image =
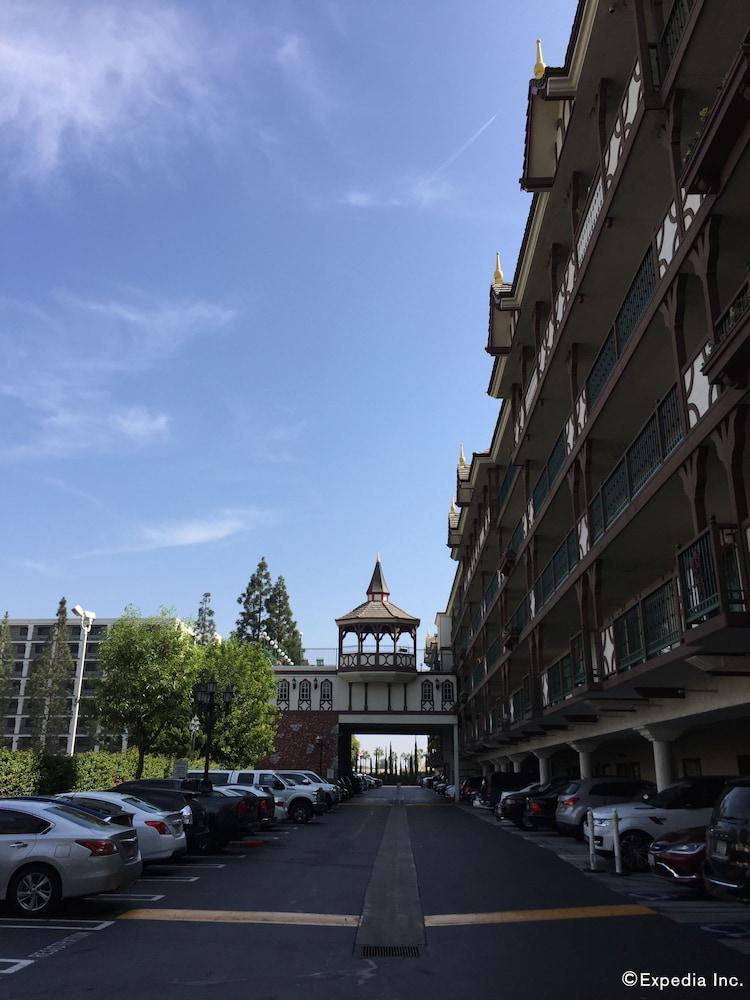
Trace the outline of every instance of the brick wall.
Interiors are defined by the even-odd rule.
[[[329,768],[338,775],[338,713],[329,711],[291,711],[282,713],[275,743],[275,752],[263,759],[258,766],[262,767],[291,768],[304,768],[319,771],[321,755],[320,749],[314,742],[318,735],[327,742],[328,746],[323,748],[322,762],[323,778],[327,775]]]

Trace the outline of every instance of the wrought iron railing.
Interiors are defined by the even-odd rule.
[[[494,667],[502,655],[503,650],[501,637],[499,635],[488,647],[486,659],[488,672]]]
[[[488,609],[498,590],[499,586],[499,578],[497,572],[493,572],[488,585],[485,591],[484,598],[484,608],[485,614]]]
[[[523,519],[520,519],[511,537],[508,548],[512,551],[514,555],[518,553],[524,538]]]
[[[592,367],[586,380],[586,394],[587,404],[590,409],[599,397],[617,362],[617,352],[615,332],[611,329]]]
[[[652,241],[649,246],[616,317],[615,326],[617,340],[618,356],[623,351],[652,296],[658,282],[658,276],[655,249]]]
[[[660,43],[661,57],[661,74],[663,79],[666,74],[677,50],[692,9],[696,0],[674,0],[671,10],[663,31]]]
[[[720,317],[716,325],[716,336],[717,342],[723,341],[740,321],[750,308],[750,282],[746,278],[735,296]]]
[[[567,452],[567,444],[565,432],[563,428],[532,491],[532,495],[535,519],[539,509],[549,494],[553,484],[564,463]]]
[[[543,705],[548,706],[559,703],[572,696],[577,688],[585,685],[585,673],[582,662],[574,660],[573,655],[569,653],[564,655],[544,672],[542,679],[542,696]]]
[[[645,651],[639,611],[639,606],[635,605],[616,619],[613,624],[614,642],[617,670],[625,670],[644,661]]]
[[[641,608],[646,658],[653,657],[668,649],[677,642],[682,632],[675,581],[670,579],[641,601]]]
[[[577,533],[575,529],[568,534],[537,578],[534,584],[533,590],[535,603],[535,613],[547,602],[570,574],[578,562],[578,554]]]
[[[519,467],[510,463],[507,468],[498,491],[498,510],[501,509],[510,492],[512,486],[515,480]]]
[[[688,626],[698,625],[720,611],[733,612],[743,612],[747,610],[747,599],[740,569],[740,530],[734,526],[719,526],[712,523],[705,531],[678,552],[678,568],[684,618]]]

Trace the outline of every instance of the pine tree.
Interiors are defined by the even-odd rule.
[[[243,608],[236,622],[235,638],[240,642],[251,641],[258,641],[268,622],[267,602],[272,590],[271,577],[265,558],[262,557],[244,592],[237,598],[237,602]]]
[[[13,672],[13,650],[8,612],[6,611],[0,623],[0,718],[4,718],[8,713],[9,704],[13,696],[14,677]]]
[[[56,737],[62,736],[68,722],[69,712],[68,703],[75,667],[68,644],[67,606],[64,596],[59,603],[56,622],[42,652],[33,662],[26,690],[26,710],[31,718],[31,744],[34,749],[51,753],[59,752],[60,747]]]
[[[266,627],[267,634],[278,643],[293,663],[298,664],[302,662],[303,653],[302,646],[302,640],[296,622],[293,618],[287,589],[284,577],[280,575],[273,585],[265,605],[268,616]]]
[[[210,592],[205,592],[202,597],[199,607],[197,619],[194,634],[195,642],[199,645],[206,646],[216,641],[216,633],[214,617],[214,611],[210,604],[211,598]]]

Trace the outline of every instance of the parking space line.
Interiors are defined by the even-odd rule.
[[[112,926],[114,921],[108,920],[104,921],[92,919],[40,919],[26,920],[22,922],[13,918],[0,918],[0,929],[47,930],[81,930],[89,932],[101,931]]]
[[[139,902],[154,902],[162,900],[165,896],[162,894],[144,894],[110,893],[105,894],[94,895],[83,898],[88,902],[106,902],[112,900],[118,901]]]
[[[648,907],[634,904],[587,906],[578,907],[470,913],[425,915],[424,922],[426,927],[445,927],[469,925],[539,922],[578,919],[595,919],[611,917],[644,916],[657,916],[656,912]]]
[[[179,865],[157,864],[149,864],[146,871],[172,871],[197,868],[202,869],[222,869],[226,867],[226,864],[222,863],[215,864],[213,863],[204,864],[200,863],[195,864],[181,863]]]
[[[149,876],[143,876],[136,880],[138,882],[148,882],[155,881],[175,883],[193,883],[199,881],[199,876]]]
[[[3,958],[0,960],[0,974],[13,974],[35,963],[34,960],[28,959],[15,959],[11,958],[7,959]],[[1,967],[1,966],[6,965],[9,967]]]
[[[145,909],[127,911],[119,916],[117,920],[145,920],[223,923],[247,923],[287,925],[301,925],[357,928],[361,917],[357,915],[307,913],[301,912],[208,910],[174,909]]]

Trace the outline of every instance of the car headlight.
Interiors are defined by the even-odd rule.
[[[705,847],[704,842],[688,842],[671,846],[673,845],[666,844],[662,845],[660,849],[665,850],[671,853],[686,854],[696,854],[702,851]]]
[[[284,806],[284,802],[283,800],[279,798],[275,798],[274,801],[276,807],[282,807]]]
[[[611,820],[607,818],[600,818],[594,817],[594,827],[602,829],[607,827],[611,825]]]

